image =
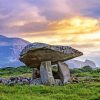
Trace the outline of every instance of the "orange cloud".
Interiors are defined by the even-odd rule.
[[[29,26],[29,29],[26,27],[23,28],[26,32],[26,33],[21,34],[22,37],[27,40],[33,42],[42,42],[51,44],[55,44],[68,45],[76,47],[76,48],[81,50],[83,51],[84,49],[84,52],[88,51],[87,48],[92,51],[93,50],[98,49],[99,52],[100,48],[99,46],[100,44],[100,30],[99,19],[97,19],[86,17],[75,17],[73,16],[72,18],[62,19],[63,20],[49,22],[49,20],[47,23],[43,24],[38,23],[38,24],[35,23],[30,24],[26,25]],[[30,26],[31,26],[33,27],[30,28]],[[35,28],[34,25],[34,24],[35,24]],[[28,31],[25,30],[30,30]]]
[[[64,35],[67,33],[77,34],[88,33],[95,32],[99,30],[100,30],[99,24],[99,20],[97,19],[85,17],[81,17],[77,16],[79,17],[74,17],[65,19],[51,23],[50,25],[51,25],[53,30],[56,30],[57,33],[66,33]]]

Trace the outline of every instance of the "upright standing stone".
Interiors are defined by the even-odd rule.
[[[62,62],[58,62],[58,67],[60,79],[62,80],[63,84],[69,83],[68,82],[70,79],[70,72],[68,67],[67,64],[66,64]]]
[[[36,72],[37,70],[38,69],[34,68],[32,70],[32,80],[36,79],[37,77],[36,76]]]
[[[40,71],[41,80],[43,84],[50,85],[54,85],[55,83],[54,78],[52,72],[51,61],[44,61],[46,62],[41,62]]]

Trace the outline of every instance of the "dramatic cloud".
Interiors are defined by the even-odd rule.
[[[0,35],[4,35],[12,37],[18,37],[23,38],[31,42],[44,42],[52,44],[58,44],[69,45],[74,47],[84,52],[84,54],[88,55],[88,58],[94,51],[96,52],[100,51],[100,0],[0,0]],[[95,59],[99,58],[96,53],[94,53],[95,57]]]
[[[39,9],[42,9],[42,14],[46,16],[49,20],[55,20],[66,17],[67,16],[79,15],[83,16],[98,17],[99,19],[100,13],[100,9],[99,11],[100,5],[100,1],[98,0],[72,0],[74,1],[70,0],[29,0],[31,4],[35,4]]]
[[[67,34],[67,33],[74,34],[78,34],[89,33],[94,32],[100,30],[99,20],[91,18],[85,17],[71,17],[73,18],[69,18],[54,22],[55,23],[51,23],[51,24],[53,27],[53,29],[60,33],[64,33],[63,32]]]
[[[30,23],[46,22],[46,19],[44,15],[43,17],[40,13],[40,10],[34,5],[29,4],[31,3],[26,2],[26,0],[10,0],[12,2],[9,2],[9,0],[4,0],[0,0],[0,23],[1,21],[0,26],[0,32],[3,33],[1,32],[8,33],[16,33],[16,31],[20,32],[18,27],[21,27],[25,25],[26,23],[26,25]],[[17,28],[12,28],[15,27]]]

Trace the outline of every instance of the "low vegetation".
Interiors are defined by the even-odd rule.
[[[25,85],[19,85],[9,86],[0,84],[0,100],[100,100],[100,69],[91,69],[88,67],[84,67],[80,69],[71,69],[71,76],[80,77],[83,79],[78,83],[71,83],[64,86],[47,86],[39,85],[41,86]],[[0,69],[0,77],[3,78],[7,78],[11,76],[24,76],[31,77],[31,73],[32,71],[31,69],[24,66],[20,67],[14,68],[6,68]],[[89,81],[85,79],[87,79],[92,79]]]
[[[13,68],[12,67],[2,68],[0,70],[0,77],[5,78],[7,78],[13,76],[21,76],[25,75],[25,76],[29,77],[32,71],[32,69],[25,66],[19,66],[21,67]]]
[[[79,77],[88,77],[86,76],[93,77],[99,77],[100,75],[100,69],[99,68],[95,69],[90,68],[92,67],[86,66],[82,68],[80,68],[70,69],[72,75]]]

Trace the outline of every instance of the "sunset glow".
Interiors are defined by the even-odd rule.
[[[64,19],[60,21],[53,23],[53,29],[56,30],[58,31],[56,32],[64,33],[68,33],[73,34],[71,33],[76,34],[81,34],[86,33],[95,32],[99,30],[100,30],[99,27],[99,21],[96,19],[81,17],[73,17],[75,18]]]
[[[100,10],[100,1],[98,0],[88,0],[73,0],[73,2],[70,0],[39,0],[41,1],[35,0],[11,0],[11,2],[7,0],[0,0],[0,35],[4,35],[10,37],[17,37],[22,38],[31,42],[42,42],[51,44],[66,45],[72,46],[84,52],[84,54],[87,54],[87,58],[90,57],[99,62],[97,59],[100,58]],[[92,57],[92,54],[96,56]]]

